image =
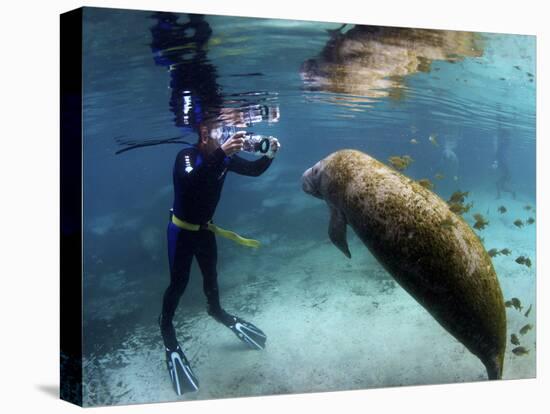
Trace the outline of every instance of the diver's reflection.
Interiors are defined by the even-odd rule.
[[[179,23],[177,14],[166,12],[156,12],[151,17],[157,21],[151,29],[152,38],[151,47],[156,65],[167,67],[170,74],[170,87],[171,91],[170,108],[174,115],[174,124],[185,132],[189,129],[198,132],[197,126],[204,120],[216,120],[219,125],[243,128],[265,121],[270,123],[278,122],[280,115],[278,105],[267,105],[256,103],[246,103],[235,107],[233,102],[238,100],[231,96],[224,97],[220,86],[217,81],[218,76],[216,67],[208,60],[208,43],[212,35],[212,29],[202,14],[187,14],[188,19],[187,23]],[[237,97],[242,98],[244,94]]]

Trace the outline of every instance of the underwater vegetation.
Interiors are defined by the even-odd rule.
[[[393,167],[399,171],[403,171],[414,161],[411,156],[405,155],[403,156],[392,156],[388,158],[389,162]]]
[[[473,226],[475,229],[480,230],[484,229],[489,223],[489,221],[484,218],[480,213],[478,213],[474,214],[474,216],[475,222]]]

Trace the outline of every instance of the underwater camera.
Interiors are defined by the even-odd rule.
[[[267,137],[262,135],[257,135],[253,133],[247,133],[244,137],[243,151],[256,154],[267,154],[270,149],[271,143],[271,137]]]
[[[268,137],[263,135],[259,135],[252,132],[246,132],[243,138],[244,141],[243,146],[243,151],[258,155],[265,155],[270,151],[272,137]],[[232,126],[224,126],[211,131],[211,137],[217,140],[221,145],[238,131],[236,127]]]

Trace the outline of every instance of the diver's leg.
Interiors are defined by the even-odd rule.
[[[194,238],[191,232],[180,229],[171,222],[167,230],[168,240],[168,249],[170,272],[170,284],[164,293],[162,311],[159,322],[165,348],[167,369],[174,389],[177,395],[198,390],[199,382],[181,348],[178,343],[172,320],[179,301],[188,283],[193,253]]]
[[[217,267],[217,248],[215,236],[211,231],[200,231],[200,241],[195,252],[199,266],[203,275],[203,285],[208,304],[208,314],[221,323],[229,328],[242,341],[250,347],[254,349],[264,349],[267,338],[263,331],[252,324],[238,317],[225,312],[220,305],[216,265]]]
[[[217,278],[217,245],[215,235],[211,231],[199,231],[198,237],[199,241],[195,251],[197,260],[203,276],[203,289],[207,300],[208,314],[217,319],[223,318],[224,314],[220,304],[219,293]]]
[[[180,299],[184,292],[189,280],[190,271],[193,255],[193,244],[192,235],[190,231],[180,229],[172,223],[170,223],[167,230],[169,263],[170,273],[170,283],[164,294],[163,299],[162,312],[160,316],[159,321],[161,332],[165,346],[169,349],[175,349],[178,345],[176,336],[172,321]]]

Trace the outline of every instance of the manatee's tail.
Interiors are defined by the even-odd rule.
[[[504,354],[500,355],[496,355],[492,357],[485,360],[484,364],[486,368],[489,380],[496,380],[502,378],[503,364]]]

